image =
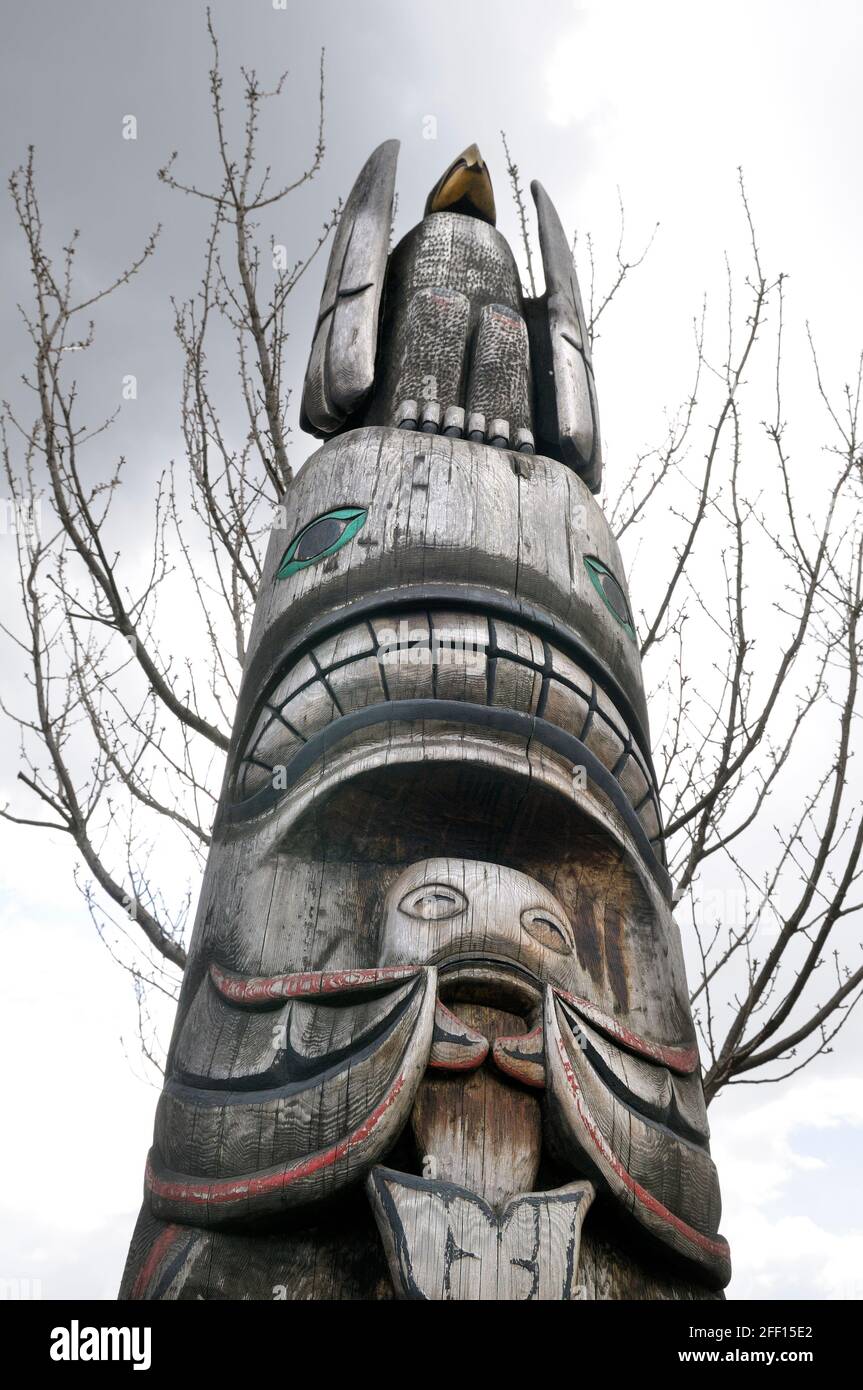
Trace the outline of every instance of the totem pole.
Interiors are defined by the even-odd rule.
[[[302,425],[324,441],[287,488],[269,543],[224,783],[122,1294],[133,1299],[668,1299],[717,1297],[730,1275],[680,943],[673,916],[636,636],[619,551],[596,500],[602,474],[597,403],[584,315],[568,241],[546,192],[533,184],[546,293],[526,299],[509,245],[496,230],[492,185],[476,146],[457,159],[430,194],[422,221],[388,254],[398,145],[387,141],[368,159],[343,210],[331,256],[304,386]]]

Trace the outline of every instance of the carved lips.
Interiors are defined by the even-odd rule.
[[[232,782],[230,820],[239,821],[275,806],[302,769],[358,726],[417,717],[469,717],[472,706],[477,719],[494,731],[506,714],[521,718],[538,740],[571,744],[573,762],[582,759],[618,803],[649,859],[661,854],[659,808],[651,770],[637,735],[603,687],[565,652],[525,626],[489,613],[435,609],[411,612],[384,611],[365,621],[349,623],[296,659],[271,682],[250,721]]]

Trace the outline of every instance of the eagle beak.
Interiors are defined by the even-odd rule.
[[[475,217],[494,225],[496,220],[495,201],[491,182],[486,165],[476,144],[472,144],[455,159],[429,194],[425,209],[425,215],[445,211],[452,211]]]

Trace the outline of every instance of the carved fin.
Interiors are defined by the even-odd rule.
[[[162,1219],[201,1227],[279,1213],[330,1195],[363,1178],[391,1147],[409,1119],[431,1053],[438,977],[432,966],[385,1032],[330,1068],[325,1066],[314,1075],[276,1087],[237,1093],[227,1118],[217,1092],[209,1092],[215,1103],[206,1105],[207,1092],[173,1086],[163,1091],[145,1177],[150,1211]],[[197,1122],[192,1140],[177,1119],[190,1094],[198,1096]],[[270,1165],[258,1166],[264,1142]]]
[[[581,475],[591,491],[598,492],[601,483],[602,467],[598,408],[587,329],[573,257],[556,209],[540,183],[534,180],[531,187],[538,214],[539,237],[546,285],[545,309],[547,316],[550,347],[550,368],[553,384],[553,399],[546,398],[539,434],[558,444],[564,462]]]
[[[547,1049],[547,1083],[552,1122],[564,1150],[586,1162],[622,1206],[651,1234],[697,1266],[720,1288],[731,1278],[728,1243],[716,1232],[721,1208],[716,1171],[706,1150],[685,1142],[663,1126],[653,1125],[622,1104],[599,1079],[567,1027],[551,988],[546,988],[544,1018]]]
[[[359,408],[373,386],[381,300],[388,253],[399,142],[390,139],[379,146],[366,162],[355,183],[340,218],[328,266],[317,325],[305,378],[301,414],[301,427],[322,438],[333,433]]]
[[[682,1076],[689,1076],[698,1069],[698,1051],[694,1042],[669,1044],[659,1043],[635,1033],[618,1020],[605,1013],[590,1001],[563,990],[556,990],[557,995],[585,1020],[601,1031],[614,1042],[635,1053],[668,1068]]]
[[[420,973],[420,966],[388,966],[376,969],[354,969],[293,973],[275,976],[246,976],[234,974],[212,963],[210,967],[210,977],[218,993],[230,1003],[252,1007],[271,1007],[288,999],[321,996],[341,997],[357,992],[391,989]]]

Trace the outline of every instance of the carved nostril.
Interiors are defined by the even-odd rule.
[[[521,915],[521,923],[526,932],[545,947],[561,955],[569,954],[573,948],[566,926],[548,911],[541,909],[525,909]]]

